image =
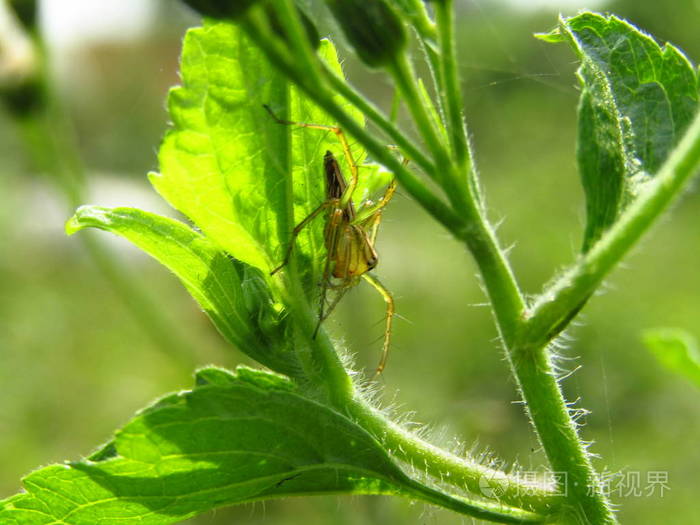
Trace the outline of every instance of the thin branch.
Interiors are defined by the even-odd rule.
[[[427,157],[385,116],[376,107],[344,80],[335,74],[324,64],[323,72],[327,79],[331,88],[346,99],[358,109],[374,124],[391,139],[404,155],[410,159],[428,174],[435,174],[435,167],[431,160]]]
[[[698,114],[681,141],[669,157],[657,175],[642,194],[629,206],[619,219],[585,255],[537,298],[529,313],[522,337],[531,341],[547,342],[560,333],[610,272],[649,229],[660,216],[679,195],[700,167],[700,112]]]
[[[562,498],[549,488],[541,485],[528,484],[514,476],[486,467],[469,458],[458,457],[427,442],[389,420],[378,411],[360,400],[355,400],[347,407],[353,418],[374,435],[395,456],[436,479],[455,487],[477,494],[483,494],[485,486],[492,489],[491,493],[497,496],[498,502],[514,507],[541,514],[551,514],[561,502]]]

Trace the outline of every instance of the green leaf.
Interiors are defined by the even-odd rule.
[[[547,43],[561,43],[565,41],[561,32],[558,27],[548,32],[538,32],[533,35],[537,39]]]
[[[166,397],[141,413],[118,432],[111,446],[113,453],[102,458],[46,467],[35,472],[23,479],[27,493],[14,496],[0,503],[0,523],[30,525],[57,523],[77,525],[136,523],[143,525],[172,523],[216,507],[281,496],[346,492],[357,494],[400,494],[407,478],[372,437],[347,418],[292,391],[288,384],[281,388],[275,387],[282,379],[265,373],[240,370],[237,377],[220,369],[207,369],[199,373],[196,389]],[[214,376],[218,381],[201,383],[200,378]]]
[[[641,183],[654,176],[682,136],[698,108],[698,78],[693,66],[677,48],[669,44],[660,47],[653,39],[630,24],[614,16],[604,16],[592,13],[583,13],[575,17],[562,19],[559,29],[538,38],[551,42],[565,40],[571,45],[581,62],[578,74],[582,87],[579,116],[578,161],[587,203],[587,224],[582,250],[587,251],[642,188]]]
[[[185,38],[181,61],[182,86],[171,89],[168,106],[174,125],[166,136],[159,153],[160,174],[151,174],[151,182],[160,194],[195,223],[205,235],[234,257],[260,269],[265,275],[282,261],[293,228],[325,200],[323,156],[329,149],[337,157],[346,176],[351,173],[340,143],[333,131],[277,124],[262,107],[268,104],[280,119],[334,127],[334,121],[274,71],[261,53],[236,26],[225,22],[208,21],[204,27],[189,30]],[[320,218],[299,234],[294,253],[301,260],[302,278],[309,296],[317,297],[317,284],[321,279],[325,250],[323,238],[323,222]],[[375,190],[378,168],[360,168],[361,186],[354,196],[366,199],[370,189]],[[317,52],[333,72],[342,77],[342,71],[333,45],[325,39]],[[349,136],[354,162],[362,166],[366,157],[364,150]],[[338,97],[338,101],[360,123],[364,122],[362,114]],[[386,176],[378,178],[386,184]]]
[[[286,206],[285,168],[286,134],[270,124],[261,104],[286,99],[286,83],[280,79],[258,50],[230,23],[210,23],[204,27],[189,30],[185,38],[181,60],[182,87],[172,88],[167,103],[174,127],[167,133],[159,152],[160,174],[151,174],[151,182],[161,195],[196,224],[206,236],[234,257],[267,273],[272,267],[287,232],[280,231]]]
[[[335,124],[317,106],[273,73],[262,56],[232,24],[208,22],[208,26],[188,31],[182,54],[183,86],[172,90],[168,101],[175,125],[168,133],[159,152],[162,173],[150,176],[155,188],[199,227],[203,234],[196,233],[180,223],[127,209],[81,208],[70,227],[74,229],[89,226],[106,229],[130,239],[175,272],[227,339],[268,368],[297,378],[301,372],[290,329],[287,325],[282,296],[268,272],[281,261],[293,228],[325,200],[323,157],[328,149],[335,153],[345,173],[351,172],[340,141],[332,130],[280,125],[262,108],[268,102],[282,118],[329,127]],[[300,234],[294,251],[308,298],[318,301],[318,284],[322,279],[325,252],[323,219],[316,220]],[[388,182],[388,174],[375,165],[365,165],[366,153],[348,136],[354,161],[360,165],[360,182],[354,196],[363,200]],[[323,41],[318,53],[334,73],[343,76],[333,44]],[[350,112],[361,123],[364,118],[356,109]],[[172,256],[188,248],[191,253]]]
[[[653,329],[645,332],[643,338],[644,342],[650,350],[661,363],[670,370],[689,379],[700,388],[700,353],[696,339],[686,331],[678,329]]]
[[[372,163],[365,163],[360,167],[358,184],[354,191],[352,201],[357,211],[376,202],[373,199],[381,197],[380,194],[394,178],[393,173],[389,171],[384,167],[378,164]]]
[[[176,522],[218,507],[293,495],[346,494],[380,494],[419,498],[468,515],[505,523],[541,523],[542,517],[494,502],[481,501],[474,503],[464,498],[449,495],[407,477],[375,439],[357,424],[339,413],[300,394],[290,382],[281,376],[241,367],[235,375],[221,368],[211,367],[198,371],[195,389],[165,396],[140,413],[118,432],[113,440],[85,460],[42,468],[23,478],[24,492],[0,502],[0,523],[10,525],[81,525],[138,523],[142,525],[162,525]]]
[[[85,206],[80,208],[66,226],[69,235],[87,227],[99,228],[124,237],[160,262],[176,275],[210,318],[224,337],[253,358],[272,369],[291,376],[298,375],[300,368],[287,336],[286,318],[279,313],[280,306],[275,304],[260,271],[232,258],[205,237],[178,221],[131,208],[105,208],[94,206]]]
[[[623,199],[630,188],[626,182],[628,167],[631,163],[624,147],[624,133],[620,126],[620,121],[603,105],[596,102],[600,100],[599,96],[609,97],[609,93],[594,93],[599,90],[605,92],[607,88],[606,84],[600,83],[582,91],[578,112],[578,127],[577,160],[586,198],[586,216],[587,220],[582,251],[586,252],[616,220],[623,207]]]

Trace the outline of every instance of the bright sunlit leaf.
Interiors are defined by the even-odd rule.
[[[84,206],[79,209],[67,225],[67,231],[71,234],[88,227],[102,229],[123,237],[153,257],[175,274],[211,319],[222,335],[244,352],[263,364],[277,371],[293,376],[298,373],[299,366],[290,344],[286,341],[285,322],[277,312],[260,271],[232,258],[205,237],[179,221],[131,208],[105,208],[94,206]]]
[[[142,525],[160,525],[174,523],[210,509],[243,502],[290,495],[347,492],[357,494],[402,494],[399,486],[406,478],[375,440],[361,428],[343,416],[296,393],[291,385],[279,376],[243,369],[235,376],[221,369],[205,369],[198,374],[197,388],[165,397],[143,411],[118,432],[114,440],[88,459],[74,463],[45,467],[30,474],[22,481],[27,492],[0,502],[0,523],[11,525],[46,525],[50,524],[81,525],[138,523]]]
[[[285,135],[268,124],[262,104],[285,98],[286,85],[254,46],[250,44],[236,27],[230,24],[210,23],[204,27],[190,30],[186,35],[181,58],[182,86],[171,89],[167,104],[173,125],[164,140],[159,154],[160,174],[151,174],[151,182],[160,194],[174,207],[190,218],[205,235],[235,258],[268,273],[273,266],[285,235],[279,228],[286,205],[283,158],[287,149]]]
[[[195,223],[205,235],[231,255],[267,273],[282,261],[292,228],[325,200],[323,157],[328,150],[337,156],[346,177],[350,178],[350,170],[338,137],[330,130],[320,130],[276,123],[262,106],[267,104],[280,119],[332,127],[337,124],[275,71],[237,27],[229,23],[210,21],[204,27],[190,30],[185,38],[181,61],[182,85],[171,90],[168,107],[174,124],[165,139],[159,153],[160,173],[151,173],[151,181],[160,194]],[[320,218],[303,231],[297,240],[295,255],[303,259],[304,278],[309,295],[314,295],[321,277],[324,251],[323,222]],[[366,198],[377,191],[378,183],[386,185],[388,179],[375,167],[361,167],[356,199]],[[331,41],[323,40],[318,54],[336,75],[344,75]],[[367,154],[348,136],[354,163],[362,165]],[[361,124],[364,120],[362,114],[338,98],[338,102]]]

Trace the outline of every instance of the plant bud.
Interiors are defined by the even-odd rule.
[[[0,87],[0,99],[4,104],[7,110],[16,118],[25,118],[41,110],[46,102],[44,86],[38,78],[32,78],[21,84],[13,86],[4,86]]]
[[[406,33],[404,24],[397,13],[383,0],[325,0],[349,42],[353,47],[361,60],[371,67],[377,67],[390,63],[406,44]]]
[[[183,0],[183,2],[204,16],[208,16],[214,18],[225,18],[234,19],[243,15],[257,0]]]
[[[45,81],[43,69],[43,56],[35,39],[18,24],[18,20],[12,19],[0,34],[0,100],[15,117],[24,117],[33,113],[41,108],[45,102]],[[31,18],[26,21],[31,22]]]
[[[37,15],[37,0],[10,0],[9,5],[12,10],[25,29],[31,32],[36,31]]]

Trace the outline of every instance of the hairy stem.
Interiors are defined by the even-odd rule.
[[[333,73],[325,66],[323,70],[331,88],[341,95],[364,114],[368,119],[390,138],[406,157],[414,162],[427,173],[435,173],[435,167],[430,159],[423,154],[402,132],[369,101],[355,90],[345,81]]]
[[[565,327],[608,273],[636,243],[678,195],[700,166],[700,114],[654,180],[613,226],[573,268],[568,271],[548,290],[539,297],[518,338],[521,350],[511,353],[511,360],[532,418],[553,469],[568,474],[564,484],[569,492],[568,499],[578,507],[572,507],[572,520],[584,515],[591,523],[616,523],[607,503],[597,486],[598,480],[590,474],[594,471],[576,436],[576,429],[570,418],[553,373],[550,360],[545,345]]]
[[[558,481],[558,492],[566,497],[568,510],[566,514],[567,520],[573,519],[573,523],[589,523],[599,525],[616,523],[609,504],[598,483],[598,478],[583,444],[578,435],[576,425],[572,418],[555,375],[551,360],[551,356],[546,347],[538,347],[518,346],[508,350],[508,358],[522,394],[528,413],[548,459],[551,469]]]
[[[586,254],[582,255],[579,261],[538,297],[529,313],[527,323],[522,335],[523,339],[546,343],[564,329],[570,320],[600,284],[605,277],[638,241],[641,237],[679,195],[690,179],[700,168],[700,112],[656,176],[646,189],[627,209],[618,220]]]
[[[441,141],[437,130],[416,88],[412,68],[405,55],[401,55],[389,69],[435,162],[436,171],[432,174],[448,195],[456,213],[451,210],[395,159],[386,148],[354,121],[334,100],[331,92],[321,83],[310,82],[295,66],[292,57],[249,23],[248,33],[264,50],[270,59],[335,119],[342,128],[361,142],[376,159],[395,171],[398,179],[411,194],[448,229],[466,244],[479,265],[496,318],[497,325],[535,428],[543,444],[553,470],[563,472],[566,478],[560,488],[566,489],[568,506],[593,523],[615,523],[607,503],[595,484],[597,479],[553,373],[549,355],[544,345],[532,345],[531,340],[520,338],[525,309],[525,304],[510,267],[484,214],[477,191],[467,183],[474,172],[461,114],[461,100],[454,53],[449,53],[440,63],[440,83],[445,90],[444,97],[451,136],[452,158]],[[422,460],[434,476],[461,478],[464,486],[476,492],[482,470],[454,462],[446,455],[408,438],[398,430],[369,416],[367,407],[360,409],[362,404],[353,404],[357,419],[412,465]],[[443,12],[440,24],[443,44],[452,50],[451,17]],[[552,501],[543,499],[540,494],[527,504],[532,508],[545,508],[546,513],[554,513]],[[512,494],[518,484],[509,480],[503,483],[503,493],[516,502],[523,504],[522,495]]]
[[[428,15],[425,4],[422,0],[409,0],[408,3],[407,15],[411,23],[422,39],[427,40],[434,40],[436,37],[436,32],[435,25]]]
[[[456,161],[459,166],[468,166],[471,162],[471,156],[468,145],[466,130],[462,114],[463,103],[459,81],[457,74],[457,64],[454,37],[453,0],[447,0],[436,3],[435,7],[438,26],[441,55],[441,83],[443,87],[446,104],[447,120],[446,125],[450,139],[450,143]]]
[[[452,169],[451,163],[447,149],[441,140],[437,129],[427,110],[417,89],[417,80],[413,72],[412,66],[405,53],[401,53],[388,69],[391,74],[413,118],[417,129],[435,160],[436,172],[429,173],[445,190],[450,198],[455,198],[447,186],[449,182],[449,173]]]
[[[450,495],[408,478],[402,483],[410,489],[410,493],[423,500],[474,518],[497,523],[522,524],[537,524],[545,522],[545,517],[518,509],[507,507],[501,503],[495,503],[480,501],[471,501],[462,497]]]
[[[296,257],[291,257],[287,262],[287,270],[278,277],[284,281],[284,302],[296,320],[294,338],[297,354],[302,364],[306,384],[301,386],[314,390],[313,394],[334,406],[342,406],[347,398],[351,398],[353,394],[352,382],[327,335],[322,331],[315,337],[310,336],[316,332],[317,317],[302,286]],[[279,228],[288,245],[294,241],[292,234],[295,224],[294,212],[293,179],[289,176],[284,178],[283,196],[285,213],[281,215]],[[284,173],[293,173],[291,151],[290,128],[285,126],[273,126],[274,132],[280,135],[276,138],[276,143],[284,145],[275,152],[279,165],[284,167]],[[282,116],[287,118],[290,102],[290,86],[287,82],[286,89],[280,89],[275,99],[268,101],[277,108],[285,108]],[[296,11],[291,9],[283,13],[287,16],[296,18]],[[286,82],[278,72],[280,77],[277,81],[281,83]]]
[[[328,336],[325,330],[319,330],[316,336],[311,335],[316,332],[316,326],[318,322],[318,315],[306,301],[298,301],[294,299],[289,302],[292,306],[290,310],[296,318],[297,333],[295,337],[298,353],[304,362],[305,372],[309,385],[301,385],[311,397],[319,398],[318,388],[322,389],[321,397],[331,405],[342,411],[354,394],[354,385],[343,364],[334,345]],[[295,298],[304,297],[300,282],[294,278],[290,296]]]
[[[290,40],[295,52],[294,54],[299,62],[301,67],[314,83],[323,82],[320,69],[320,64],[316,56],[308,38],[298,11],[294,4],[293,0],[280,0],[278,4],[280,9],[279,15],[285,22],[285,26],[290,32]]]
[[[559,504],[561,499],[550,489],[544,486],[526,483],[518,478],[484,466],[468,458],[458,457],[427,442],[389,420],[378,411],[360,400],[355,399],[348,406],[351,416],[375,436],[396,457],[446,484],[477,494],[484,494],[484,489],[491,489],[491,493],[500,503],[545,515],[551,513]]]
[[[451,231],[460,231],[464,229],[463,220],[456,214],[414,174],[404,166],[389,150],[385,145],[370,134],[339,106],[333,97],[333,93],[322,85],[312,83],[295,67],[293,59],[263,33],[254,20],[249,19],[243,26],[249,36],[265,53],[268,59],[324,110],[332,116],[343,130],[360,141],[373,158],[391,170],[408,193],[413,197],[440,223]]]
[[[480,206],[480,195],[461,111],[463,105],[458,77],[453,28],[453,0],[446,0],[435,5],[441,54],[440,77],[444,93],[447,127],[455,162],[461,175],[463,169],[470,184],[470,203],[473,207],[474,232],[466,240],[484,276],[501,335],[505,344],[510,364],[519,386],[531,420],[542,443],[553,471],[563,473],[564,479],[560,486],[565,492],[571,508],[591,523],[613,523],[614,519],[607,500],[597,487],[597,477],[579,437],[560,388],[554,376],[549,352],[545,346],[529,346],[529,338],[524,346],[517,337],[524,312],[524,303],[507,263]]]
[[[416,89],[411,66],[405,57],[401,57],[391,69],[392,74],[413,116],[417,126],[435,157],[437,167],[441,174],[438,180],[450,198],[453,207],[461,213],[466,226],[462,231],[452,229],[453,234],[465,242],[479,266],[503,336],[507,339],[518,330],[524,307],[524,302],[511,269],[489,223],[483,215],[477,191],[470,191],[467,185],[467,173],[472,173],[465,132],[459,106],[462,97],[454,92],[460,90],[456,79],[443,75],[443,80],[450,80],[445,87],[446,91],[452,93],[445,98],[450,100],[452,118],[461,131],[455,131],[462,146],[458,148],[462,152],[463,164],[452,162],[444,148]],[[454,61],[454,55],[450,55],[450,59]]]

